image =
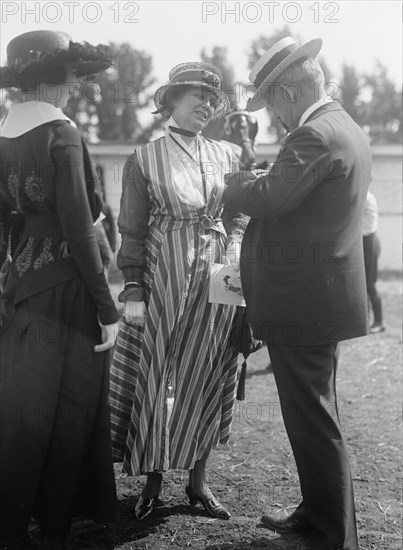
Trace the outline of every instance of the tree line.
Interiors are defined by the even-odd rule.
[[[87,140],[91,142],[104,141],[121,141],[139,143],[148,141],[156,130],[161,129],[163,122],[161,116],[156,116],[151,122],[142,120],[141,113],[154,110],[153,97],[157,84],[153,72],[153,64],[151,55],[144,51],[135,49],[128,43],[119,44],[109,43],[115,52],[115,63],[112,69],[97,76],[96,80],[83,82],[66,109],[66,114],[74,120]],[[387,68],[378,61],[370,74],[363,73],[347,62],[341,67],[341,77],[337,83],[332,76],[332,71],[323,58],[319,57],[325,76],[329,95],[338,100],[357,123],[364,129],[372,143],[402,143],[401,116],[402,104],[401,91],[390,77]],[[248,86],[248,82],[240,83],[235,81],[234,70],[227,58],[228,49],[224,47],[215,47],[209,52],[203,49],[200,54],[200,60],[211,63],[222,71],[224,89],[228,94],[232,107],[236,108],[240,98],[243,105],[246,98],[240,93]],[[252,42],[248,51],[248,63],[250,69],[262,53],[283,37],[292,35],[289,28],[285,27],[275,32],[268,38],[262,35]],[[270,124],[268,130],[272,142],[280,140],[283,130],[268,109]],[[3,112],[7,104],[3,98],[1,107]],[[300,37],[294,36],[298,43],[302,42]],[[209,134],[214,135],[214,127]],[[217,121],[215,126],[223,123]]]

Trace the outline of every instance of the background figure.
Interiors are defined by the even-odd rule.
[[[105,188],[104,173],[102,165],[96,162],[96,171],[99,188],[101,193],[102,201],[102,213],[104,216],[102,223],[111,249],[114,254],[117,248],[118,239],[116,225],[115,220],[113,214],[112,208],[108,202],[106,197]]]
[[[299,475],[302,499],[293,514],[264,514],[262,524],[279,533],[299,533],[305,537],[303,548],[307,550],[358,550],[353,489],[347,446],[340,426],[336,389],[336,378],[340,341],[365,335],[368,329],[362,237],[362,217],[371,169],[371,150],[365,134],[339,104],[326,96],[324,74],[316,58],[323,42],[318,38],[299,47],[290,36],[278,42],[261,57],[250,73],[250,79],[256,87],[255,95],[248,101],[248,109],[254,111],[269,105],[290,131],[268,175],[261,177],[246,171],[226,177],[228,186],[224,193],[224,201],[229,207],[240,210],[251,217],[242,243],[241,278],[249,316],[255,337],[267,341],[284,421]]]
[[[224,127],[224,140],[239,147],[241,152],[240,159],[241,167],[244,169],[252,169],[256,166],[255,143],[255,139],[258,129],[258,124],[255,117],[246,111],[235,110],[227,116]]]
[[[233,211],[223,212],[224,172],[237,170],[238,162],[230,148],[216,141],[203,138],[200,133],[211,119],[225,116],[230,101],[220,88],[220,72],[209,64],[193,62],[179,65],[171,70],[169,84],[157,90],[154,98],[158,113],[167,118],[164,137],[136,149],[125,165],[121,206],[118,224],[123,239],[118,255],[118,267],[124,272],[125,286],[118,299],[125,303],[111,369],[112,434],[115,460],[124,462],[124,471],[130,475],[147,474],[147,482],[134,510],[137,519],[147,519],[157,505],[162,482],[162,473],[170,469],[189,469],[189,485],[185,488],[191,505],[200,502],[212,517],[228,519],[231,515],[214,496],[205,480],[206,462],[213,447],[228,441],[234,400],[238,352],[229,345],[235,307],[208,303],[210,264],[224,262],[224,256],[236,255],[246,224],[246,217]]]
[[[258,130],[258,123],[255,117],[247,111],[235,110],[227,116],[223,130],[223,143],[229,143],[240,160],[240,168],[248,170],[259,169],[266,169],[269,164],[265,161],[256,166],[255,141]]]
[[[107,523],[117,518],[117,504],[111,448],[108,400],[109,349],[113,347],[118,315],[104,275],[93,224],[100,214],[101,203],[87,148],[75,126],[62,111],[78,83],[79,78],[102,71],[111,65],[111,50],[106,46],[75,43],[65,32],[35,31],[18,36],[9,43],[7,50],[8,66],[1,69],[1,85],[15,85],[22,90],[22,102],[12,106],[2,127],[0,188],[2,197],[0,217],[2,256],[6,258],[2,275],[2,295],[5,305],[1,339],[0,403],[11,405],[1,417],[0,460],[0,546],[12,550],[29,548],[28,525],[32,517],[36,518],[41,529],[43,550],[62,550],[74,516],[85,516],[101,523]],[[14,224],[13,211],[17,211],[20,223]]]
[[[382,332],[386,329],[383,325],[382,312],[382,306],[381,299],[376,288],[376,283],[378,275],[378,260],[380,253],[380,241],[377,233],[378,225],[378,206],[375,196],[368,190],[364,210],[363,233],[363,244],[365,268],[367,295],[369,299],[368,307],[372,306],[373,316],[373,323],[369,328],[370,333],[377,333]]]
[[[111,206],[106,202],[104,179],[102,166],[97,162],[95,168],[96,169],[98,189],[102,198],[102,204],[101,215],[95,223],[95,230],[100,250],[102,262],[106,271],[106,275],[108,275],[109,270],[112,266],[114,259],[114,254],[117,244],[117,236],[116,227]]]

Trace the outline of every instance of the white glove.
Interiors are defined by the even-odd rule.
[[[123,315],[127,323],[133,325],[137,325],[144,326],[147,312],[146,304],[142,300],[141,302],[135,301],[126,301],[123,311]]]

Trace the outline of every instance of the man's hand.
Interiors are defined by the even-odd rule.
[[[252,171],[246,170],[242,170],[237,172],[229,172],[224,175],[224,181],[225,185],[237,184],[242,183],[248,181],[255,181],[257,178],[256,174]]]

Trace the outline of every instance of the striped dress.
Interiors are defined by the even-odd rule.
[[[192,469],[196,460],[206,459],[214,445],[228,442],[234,401],[237,364],[237,352],[229,346],[229,336],[235,311],[233,306],[212,304],[208,302],[210,264],[222,261],[227,242],[227,232],[245,230],[246,218],[238,213],[223,211],[221,199],[224,186],[221,178],[207,199],[206,207],[198,209],[180,201],[173,187],[165,142],[163,137],[137,149],[125,164],[119,226],[123,241],[117,262],[123,271],[133,268],[141,271],[147,312],[145,327],[129,325],[122,317],[111,368],[111,404],[112,434],[115,460],[124,462],[124,471],[131,475],[171,469]],[[236,160],[230,149],[201,137],[209,159],[222,172],[235,169]]]

